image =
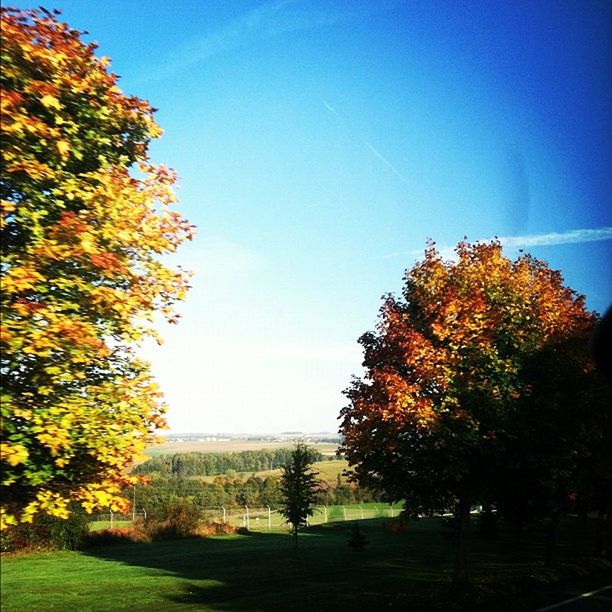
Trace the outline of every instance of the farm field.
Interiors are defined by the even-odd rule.
[[[175,441],[168,441],[148,447],[145,451],[145,454],[150,457],[166,454],[196,452],[238,452],[252,450],[272,449],[281,448],[289,448],[293,446],[292,442],[288,440],[282,441],[266,441],[233,439],[228,441],[217,441],[189,440],[181,442]],[[308,446],[319,451],[325,455],[335,455],[338,445],[333,443],[321,443],[309,442]]]
[[[341,475],[349,467],[347,460],[340,459],[327,461],[314,462],[311,467],[317,474],[317,478],[323,482],[329,485],[335,486],[337,482],[337,478],[340,473],[343,483],[347,479]],[[280,477],[283,469],[279,469],[265,470],[254,472],[238,472],[236,475],[246,480],[254,474],[261,478],[265,478],[269,476]],[[212,483],[220,475],[197,476],[196,478],[202,481]]]
[[[473,590],[460,594],[451,589],[452,550],[439,518],[415,520],[405,532],[390,533],[383,519],[360,521],[367,543],[364,552],[354,552],[347,544],[352,523],[343,521],[309,528],[300,538],[300,551],[294,558],[290,538],[286,531],[258,532],[250,534],[136,544],[120,544],[77,552],[40,553],[5,557],[2,564],[2,609],[6,611],[64,610],[95,611],[134,610],[262,610],[325,611],[394,609],[401,610],[460,610],[513,612],[530,611],[582,591],[604,586],[612,566],[602,564],[590,577],[578,576],[575,558],[570,566],[571,545],[561,550],[566,563],[557,573],[542,567],[542,543],[532,537],[518,543],[506,532],[496,541],[473,540]],[[564,526],[564,542],[577,542],[579,526],[578,521]]]

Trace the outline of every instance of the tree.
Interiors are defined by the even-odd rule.
[[[134,480],[125,474],[132,459],[151,441],[155,429],[164,425],[162,396],[145,363],[136,357],[133,349],[144,336],[158,337],[152,325],[156,311],[174,323],[173,305],[188,289],[188,273],[167,268],[159,259],[191,236],[192,227],[172,209],[174,171],[150,163],[147,152],[149,140],[161,135],[148,102],[123,94],[117,86],[117,76],[107,70],[109,59],[95,56],[95,44],[85,44],[78,33],[46,11],[22,11],[3,7],[1,86],[2,116],[1,235],[3,287],[2,296],[2,427],[3,525],[30,520],[39,512],[66,518],[71,499],[90,511],[99,505],[125,509],[126,503],[118,494],[122,486]]]
[[[468,578],[466,530],[472,503],[491,501],[505,463],[506,445],[519,402],[528,402],[532,383],[525,375],[526,362],[551,342],[589,333],[596,317],[585,309],[584,298],[563,285],[562,275],[527,254],[513,262],[503,256],[499,241],[483,244],[458,243],[456,261],[444,261],[430,242],[423,260],[406,273],[402,298],[385,296],[376,332],[367,333],[359,339],[364,349],[365,377],[354,381],[346,392],[350,404],[341,411],[342,450],[355,469],[355,479],[384,491],[391,500],[404,500],[412,513],[453,509],[459,533],[454,577],[460,582]]]
[[[599,372],[592,366],[590,358],[590,335],[583,332],[550,339],[545,345],[527,357],[522,368],[522,377],[529,389],[529,395],[521,397],[511,408],[504,444],[507,459],[498,482],[497,501],[502,514],[519,527],[528,520],[547,519],[548,527],[545,552],[547,565],[555,564],[559,522],[563,515],[569,511],[585,514],[599,505],[593,502],[603,494],[612,477],[612,455],[608,449],[612,436],[612,393]]]
[[[294,544],[294,549],[297,553],[298,531],[306,526],[308,517],[313,515],[318,487],[318,482],[314,472],[310,469],[313,459],[312,451],[302,443],[298,443],[291,454],[289,462],[283,469],[280,485],[281,501],[279,512],[290,525]]]

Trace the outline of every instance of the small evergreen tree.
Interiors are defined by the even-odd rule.
[[[348,544],[354,551],[360,552],[364,550],[367,541],[365,537],[361,531],[359,524],[357,522],[353,522],[351,530],[351,535],[349,539]]]
[[[313,460],[312,451],[302,443],[298,443],[291,454],[289,462],[283,469],[280,486],[281,496],[281,505],[279,509],[280,513],[290,525],[294,544],[294,549],[297,553],[298,535],[299,530],[307,525],[308,517],[314,513],[314,505],[318,488],[318,481],[311,467]]]

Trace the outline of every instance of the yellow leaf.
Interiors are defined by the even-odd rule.
[[[0,444],[0,453],[3,459],[7,461],[12,467],[22,463],[25,463],[29,455],[28,451],[22,444]]]
[[[62,156],[66,156],[71,148],[69,143],[65,140],[61,140],[56,143],[57,148],[59,152]]]
[[[61,105],[57,98],[51,95],[47,94],[41,99],[41,103],[46,107],[49,108],[55,108],[59,110],[61,109]]]
[[[87,253],[89,253],[94,252],[95,248],[94,245],[94,241],[93,241],[91,236],[87,234],[84,234],[81,239],[81,246],[83,250]]]

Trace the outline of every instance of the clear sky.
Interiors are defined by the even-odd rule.
[[[180,209],[198,228],[198,236],[174,259],[196,272],[180,326],[163,328],[164,347],[145,347],[168,400],[171,432],[223,432],[334,431],[351,375],[361,373],[361,351],[356,339],[375,324],[382,294],[401,290],[403,272],[418,259],[429,236],[444,250],[466,236],[471,240],[500,237],[513,257],[521,246],[561,271],[569,285],[587,296],[588,307],[603,312],[612,300],[612,5],[609,0],[408,0],[402,1],[232,0],[56,0],[45,7],[62,9],[62,18],[100,44],[99,54],[110,56],[123,90],[151,101],[166,135],[152,145],[152,158],[176,168],[180,177]],[[40,1],[12,5],[35,7]]]

